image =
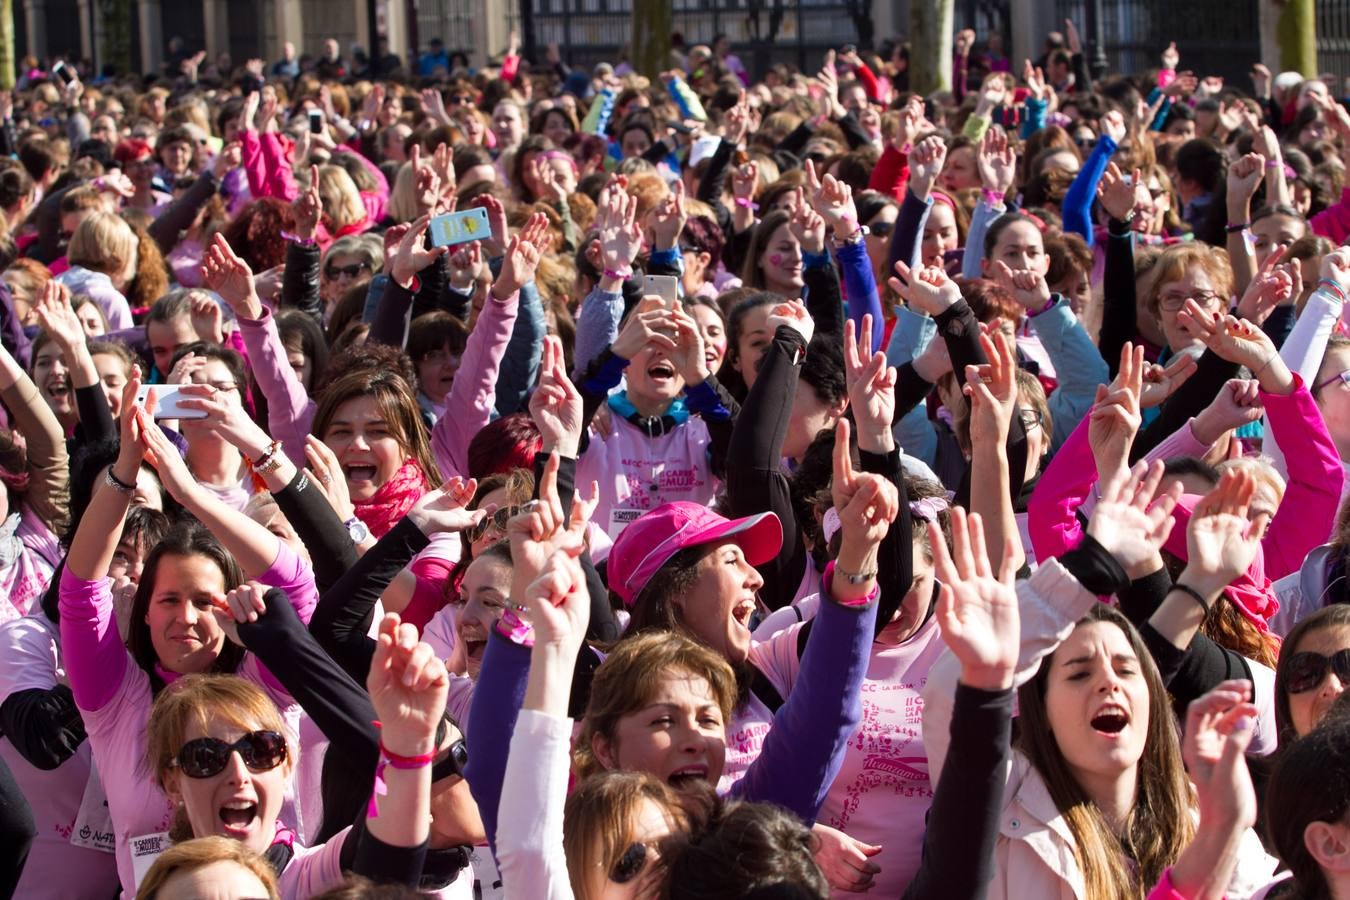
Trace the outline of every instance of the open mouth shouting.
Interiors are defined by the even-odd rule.
[[[700,763],[683,766],[670,773],[667,777],[667,783],[678,790],[695,783],[706,782],[708,777],[708,765]]]
[[[222,830],[227,836],[242,840],[246,838],[258,819],[259,809],[257,800],[253,798],[241,797],[226,802],[219,808],[218,815]]]
[[[1121,734],[1130,723],[1130,717],[1128,711],[1123,707],[1114,703],[1108,703],[1102,707],[1095,713],[1090,721],[1091,728],[1100,735],[1110,738],[1114,738]]]

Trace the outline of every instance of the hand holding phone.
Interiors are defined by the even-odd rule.
[[[153,389],[156,396],[156,407],[153,414],[156,420],[175,419],[202,419],[207,417],[207,412],[200,410],[185,408],[181,405],[183,400],[188,399],[193,395],[183,393],[181,385],[146,385],[140,387],[136,396],[136,406],[144,407],[148,392]]]
[[[429,229],[433,247],[452,246],[478,240],[484,240],[492,237],[487,211],[480,207],[473,208],[437,216],[430,221]]]

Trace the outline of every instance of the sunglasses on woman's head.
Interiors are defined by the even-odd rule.
[[[647,844],[640,842],[633,842],[627,848],[615,864],[609,875],[610,880],[617,884],[625,884],[630,882],[641,873],[651,852],[651,848]]]
[[[485,516],[481,521],[465,530],[465,538],[470,543],[474,543],[481,539],[489,530],[493,530],[504,533],[510,518],[518,513],[522,507],[515,506],[499,507],[489,515]]]
[[[1350,649],[1345,649],[1328,656],[1308,651],[1295,653],[1289,664],[1288,690],[1290,694],[1299,694],[1315,689],[1321,685],[1329,668],[1334,671],[1339,681],[1344,685],[1350,685]]]
[[[362,272],[368,268],[367,263],[358,263],[343,267],[327,266],[325,270],[329,279],[335,280],[342,276],[353,278],[359,277]]]
[[[285,737],[275,731],[259,730],[247,733],[232,743],[208,736],[186,742],[170,765],[178,768],[188,777],[200,779],[216,776],[226,768],[233,753],[237,751],[251,772],[269,771],[282,763],[288,757]]]

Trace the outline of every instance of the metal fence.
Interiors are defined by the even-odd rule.
[[[1339,93],[1344,97],[1348,92],[1345,79],[1350,78],[1350,0],[1320,0],[1316,4],[1317,55],[1319,72],[1327,72],[1337,75],[1341,86]]]
[[[1181,67],[1206,75],[1220,75],[1235,84],[1250,86],[1248,74],[1252,64],[1260,58],[1258,0],[1103,0],[1103,32],[1110,73],[1138,73],[1160,66],[1159,57],[1170,41],[1176,41],[1182,57]],[[1084,0],[1055,0],[1056,22],[1072,17],[1086,40]]]

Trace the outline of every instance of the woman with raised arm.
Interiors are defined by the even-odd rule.
[[[300,713],[255,659],[231,646],[209,613],[210,597],[237,587],[247,573],[292,595],[302,617],[307,619],[315,601],[310,570],[281,540],[253,521],[213,500],[193,479],[149,411],[134,404],[141,382],[136,372],[123,394],[122,444],[116,461],[103,477],[74,537],[60,581],[61,642],[69,660],[68,676],[76,703],[87,726],[96,764],[108,775],[105,782],[116,838],[118,869],[124,890],[135,890],[131,839],[164,830],[172,810],[165,796],[138,773],[145,746],[145,729],[153,696],[185,673],[235,672],[263,687],[292,721],[291,728],[307,742],[313,733],[300,730]],[[125,647],[113,621],[112,585],[106,575],[118,545],[140,462],[148,454],[169,490],[202,521],[176,528],[151,551],[137,588]],[[287,802],[286,818],[304,833],[303,800],[317,798],[317,769],[310,790],[301,788],[296,803]]]

